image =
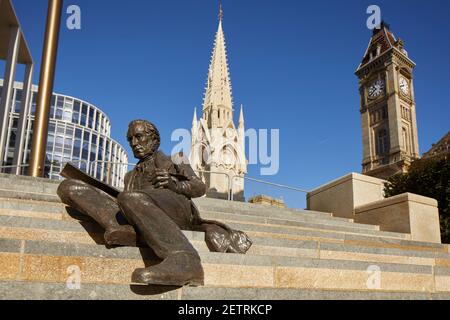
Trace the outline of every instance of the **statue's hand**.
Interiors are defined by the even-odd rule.
[[[153,181],[154,187],[157,189],[168,189],[176,192],[177,190],[177,185],[167,170],[157,169],[156,169],[155,173],[155,177]]]

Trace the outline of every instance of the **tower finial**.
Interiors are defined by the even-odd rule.
[[[223,20],[223,11],[222,4],[220,1],[219,6],[219,21],[222,22]]]

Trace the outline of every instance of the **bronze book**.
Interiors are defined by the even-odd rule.
[[[79,180],[105,192],[115,198],[117,198],[121,191],[94,178],[72,165],[72,164],[67,163],[60,174],[63,177],[67,179],[72,179]]]

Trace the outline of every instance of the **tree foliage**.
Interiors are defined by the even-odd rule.
[[[388,179],[388,183],[385,186],[385,193],[386,197],[390,197],[409,192],[427,197],[436,199],[439,204],[439,208],[441,225],[442,241],[450,244],[450,158],[450,153],[448,154],[431,158],[418,160],[413,163],[410,169],[409,173],[396,175]]]

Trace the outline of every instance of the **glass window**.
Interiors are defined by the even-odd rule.
[[[62,109],[57,108],[55,114],[55,119],[60,120],[62,120],[63,116],[63,112]]]
[[[58,96],[57,99],[57,104],[56,102],[57,107],[62,109],[64,105],[64,98],[60,96]]]
[[[80,125],[84,127],[86,127],[87,121],[87,116],[83,114],[82,113],[81,118]]]
[[[55,136],[53,134],[49,134],[48,137],[47,141],[47,145],[51,146],[52,148],[55,141]]]
[[[68,157],[70,159],[72,156],[72,148],[65,148],[64,151],[63,155],[66,157]]]
[[[55,124],[54,123],[50,123],[49,126],[49,133],[55,133]]]
[[[35,115],[36,110],[37,98],[37,93],[35,92],[33,92],[32,98],[31,115]]]
[[[56,129],[57,134],[61,134],[64,135],[65,129],[63,125],[59,124],[57,126],[57,131]]]
[[[80,114],[78,112],[74,112],[72,116],[72,123],[77,124],[79,123],[79,118]]]
[[[11,133],[9,143],[9,148],[13,148],[15,147],[16,137],[16,130],[15,130],[11,131]]]
[[[66,128],[66,136],[72,137],[74,133],[74,128],[73,128],[69,126]]]
[[[57,136],[55,140],[55,146],[58,147],[62,148],[64,143],[63,137]]]
[[[66,97],[65,100],[64,107],[67,109],[73,110],[73,99],[68,97]]]
[[[75,137],[78,139],[82,139],[82,130],[77,128],[75,131]]]
[[[18,127],[18,118],[13,118],[12,128],[13,128],[17,129]]]
[[[377,153],[378,156],[382,156],[386,155],[389,151],[389,139],[388,135],[387,130],[383,129],[381,130],[379,130],[377,134],[377,141],[376,145]]]
[[[55,106],[53,105],[51,105],[50,112],[50,118],[55,118]]]
[[[73,157],[75,158],[79,158],[80,157],[81,147],[81,140],[76,139],[74,145]]]
[[[88,127],[92,129],[94,128],[94,120],[95,110],[92,108],[90,108],[89,112]]]
[[[75,112],[80,112],[81,110],[81,105],[79,101],[75,101],[74,103],[73,110]]]
[[[86,104],[82,104],[82,114],[86,116],[88,115],[88,106]]]
[[[73,139],[71,138],[66,138],[65,143],[65,148],[70,148],[71,150],[73,143]]]
[[[96,134],[92,134],[91,139],[91,144],[96,146],[97,144],[97,140],[98,136]]]
[[[20,113],[21,108],[22,94],[22,90],[16,90],[15,104],[14,108],[14,112],[16,113]]]
[[[66,108],[63,112],[62,118],[64,121],[71,122],[72,120],[72,111],[67,109]]]
[[[86,149],[82,149],[82,159],[88,161],[89,159],[89,154],[87,150]]]
[[[62,156],[63,149],[61,145],[61,147],[57,146],[55,146],[54,151],[54,157],[58,157]]]

